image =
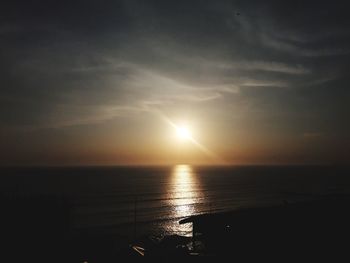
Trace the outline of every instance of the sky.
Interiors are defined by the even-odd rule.
[[[133,0],[117,1],[29,1],[4,0],[0,10],[0,165],[79,165],[168,164],[184,163],[197,164],[323,164],[350,163],[350,91],[349,87],[350,49],[350,18],[348,1],[166,1],[137,1]],[[177,139],[174,125],[187,125],[191,132],[193,140]]]

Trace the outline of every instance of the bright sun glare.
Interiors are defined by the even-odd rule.
[[[181,139],[190,139],[192,138],[191,133],[191,132],[188,128],[183,126],[178,126],[180,127],[176,127],[177,136]]]

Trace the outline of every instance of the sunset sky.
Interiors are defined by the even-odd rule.
[[[350,163],[350,16],[347,1],[141,1],[30,1],[5,0],[0,7],[0,165],[107,165],[130,164],[319,164]],[[192,139],[178,137],[176,126],[187,126]]]

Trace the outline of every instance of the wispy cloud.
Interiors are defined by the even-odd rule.
[[[301,46],[306,43],[300,40],[297,42],[279,38],[271,34],[262,33],[261,36],[262,43],[268,47],[276,50],[292,54],[296,56],[313,57],[321,57],[341,55],[345,55],[350,54],[350,49],[345,47],[334,47],[318,48],[312,47],[308,48]]]
[[[239,65],[242,69],[252,70],[256,70],[269,71],[281,73],[292,74],[298,75],[301,74],[307,74],[311,72],[311,70],[304,67],[305,66],[299,65],[294,65],[280,62],[268,61],[254,61],[250,62],[241,62],[235,65]]]
[[[290,85],[286,82],[278,81],[264,81],[252,80],[250,81],[243,82],[239,85],[241,86],[246,87],[281,87],[287,87]]]

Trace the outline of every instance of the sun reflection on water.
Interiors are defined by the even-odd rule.
[[[197,177],[195,173],[190,165],[178,165],[173,168],[170,180],[169,199],[169,203],[171,207],[172,213],[172,218],[177,219],[171,227],[170,231],[184,235],[185,234],[189,234],[192,226],[189,224],[184,225],[180,225],[178,222],[181,218],[196,214],[197,211],[196,206],[200,197],[199,186],[199,182]]]

